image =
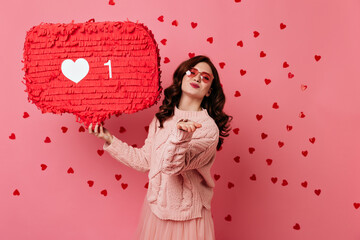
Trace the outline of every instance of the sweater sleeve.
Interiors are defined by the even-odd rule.
[[[171,175],[177,175],[183,172],[188,170],[200,168],[204,166],[210,162],[214,157],[216,153],[216,149],[219,137],[219,133],[218,128],[208,129],[203,129],[204,136],[197,138],[192,138],[194,132],[189,132],[178,129],[176,125],[165,144],[163,157],[162,162],[161,171],[166,174]]]
[[[145,141],[145,143],[142,148],[133,147],[113,136],[113,140],[111,144],[104,142],[103,149],[109,153],[113,157],[125,165],[134,169],[141,172],[145,172],[150,170],[151,153],[152,149],[153,141],[156,129],[156,121],[157,119],[155,115],[154,117],[149,125],[148,135]]]

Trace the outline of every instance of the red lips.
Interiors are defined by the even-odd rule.
[[[190,85],[191,85],[195,88],[199,88],[199,86],[198,85],[194,83],[190,83]]]

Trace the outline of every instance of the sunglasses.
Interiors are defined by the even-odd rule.
[[[211,81],[211,79],[212,81],[214,77],[213,75],[206,72],[200,72],[201,80],[205,82],[203,83],[207,83]],[[197,76],[198,72],[199,73],[198,69],[194,68],[192,68],[186,71],[186,75],[189,77],[193,77]]]

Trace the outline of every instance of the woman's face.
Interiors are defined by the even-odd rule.
[[[181,87],[182,91],[188,93],[186,94],[191,95],[194,97],[201,99],[205,96],[209,96],[211,92],[211,85],[213,80],[212,78],[213,74],[211,68],[207,63],[203,62],[200,62],[194,66],[196,70],[192,71],[192,75],[188,76],[190,75],[185,74],[182,80],[182,84]],[[206,76],[209,75],[210,79]],[[201,74],[203,76],[203,80],[201,76]],[[198,88],[195,87],[197,84]]]

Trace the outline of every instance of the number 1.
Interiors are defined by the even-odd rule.
[[[111,64],[111,60],[107,60],[109,61],[106,63],[104,63],[104,65],[108,65],[109,67],[109,77],[112,78]]]

